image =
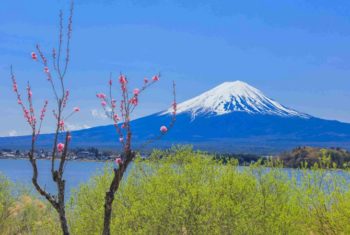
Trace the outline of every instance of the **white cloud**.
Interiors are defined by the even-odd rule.
[[[67,129],[71,131],[75,130],[86,129],[91,127],[85,124],[81,124],[83,125],[68,123],[66,121],[65,125]]]
[[[18,134],[16,130],[11,130],[8,132],[8,136],[16,136]]]
[[[107,119],[107,116],[104,111],[100,111],[96,109],[92,109],[91,111],[91,115],[96,119]]]

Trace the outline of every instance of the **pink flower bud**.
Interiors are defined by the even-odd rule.
[[[156,75],[151,79],[154,81],[159,81],[159,77]]]
[[[49,68],[48,67],[44,67],[44,71],[45,73],[49,73]]]
[[[128,82],[127,81],[124,75],[120,75],[119,82],[123,85],[124,85]]]
[[[130,103],[136,106],[138,104],[138,100],[137,96],[134,96],[130,101]]]
[[[58,145],[57,143],[57,149],[59,153],[60,151],[60,154],[63,150],[65,145],[63,143],[59,143]]]
[[[146,78],[144,78],[144,83],[147,84],[148,83],[148,79]]]
[[[97,98],[104,99],[106,98],[106,95],[102,93],[98,93],[100,94],[96,94]]]
[[[138,95],[140,92],[141,91],[137,88],[136,87],[133,91],[134,96],[135,95]]]
[[[127,89],[125,84],[122,84],[121,88],[123,92],[126,92]]]
[[[59,128],[62,130],[64,130],[64,122],[62,119],[59,123]]]
[[[35,52],[33,52],[32,51],[31,56],[33,60],[37,60],[37,56]]]
[[[73,111],[74,109],[74,112],[79,112],[80,110],[80,108],[78,107],[74,107]]]
[[[118,141],[122,143],[124,140],[124,138],[120,137],[119,139],[120,140]]]
[[[115,159],[115,163],[118,165],[121,165],[122,163],[122,159],[119,157]]]
[[[70,135],[68,135],[67,138],[68,141],[71,141],[72,136]]]
[[[160,129],[160,130],[162,133],[166,133],[168,130],[169,129],[165,126],[161,126]]]
[[[109,82],[109,85],[112,86],[112,80],[110,78]]]
[[[102,101],[101,104],[104,108],[105,107],[107,103],[104,101]]]

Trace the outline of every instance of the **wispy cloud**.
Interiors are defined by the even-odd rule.
[[[14,136],[18,135],[17,131],[15,130],[11,130],[8,132],[8,136]]]
[[[100,111],[96,109],[92,109],[91,112],[91,116],[92,114],[93,118],[98,119],[107,119],[107,116],[104,111]]]
[[[90,126],[85,124],[79,125],[81,124],[76,124],[68,123],[66,122],[65,124],[67,129],[71,131],[76,130],[85,129],[90,128]]]

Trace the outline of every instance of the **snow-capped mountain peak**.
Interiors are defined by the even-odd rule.
[[[267,97],[259,90],[242,81],[235,81],[233,82],[225,82],[202,94],[179,104],[178,105],[178,113],[191,113],[193,117],[204,114],[209,115],[221,115],[233,112],[246,112],[252,114],[263,114],[294,117],[296,116],[305,118],[310,117],[307,115],[288,108]],[[169,110],[162,114],[172,112]]]

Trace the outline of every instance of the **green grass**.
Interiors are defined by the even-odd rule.
[[[344,175],[334,174],[331,169],[321,169],[321,166],[313,165],[312,170],[304,169],[290,173],[274,162],[267,162],[263,167],[259,162],[248,167],[238,167],[235,159],[224,164],[215,160],[212,156],[199,152],[195,152],[189,148],[183,147],[164,151],[155,151],[149,160],[137,160],[127,178],[122,183],[114,204],[112,223],[112,234],[350,234],[349,220],[350,216],[350,191]],[[13,224],[22,224],[26,227],[19,232],[22,234],[51,234],[59,234],[59,226],[55,213],[45,204],[31,197],[23,200],[23,194],[14,197],[7,180],[1,178],[0,195],[0,215],[8,218],[0,222],[1,234],[17,234],[16,230],[9,230]],[[111,178],[111,169],[107,166],[104,172],[91,178],[89,182],[76,189],[67,205],[70,226],[72,234],[102,234],[104,195]],[[26,204],[18,209],[18,213],[9,218],[12,208],[19,203]],[[322,164],[327,168],[327,159],[323,159]]]

